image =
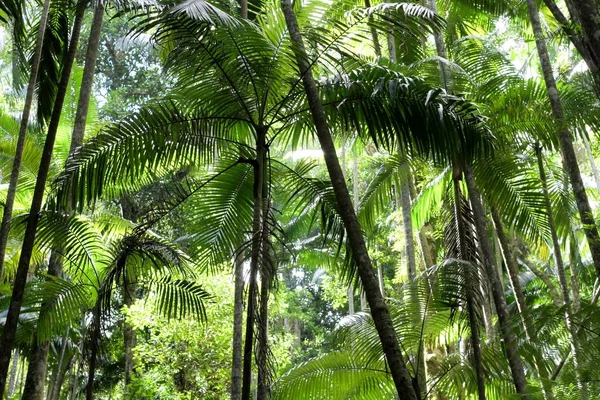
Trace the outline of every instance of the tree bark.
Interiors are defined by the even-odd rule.
[[[270,352],[268,340],[269,322],[268,304],[271,282],[276,270],[276,264],[274,258],[271,253],[272,248],[269,239],[269,215],[271,206],[267,178],[266,167],[262,182],[263,217],[262,220],[262,233],[261,237],[262,247],[261,289],[258,320],[259,324],[258,337],[257,365],[258,369],[257,384],[257,400],[268,400],[271,396],[270,387],[272,374],[269,359]],[[265,153],[263,165],[266,165],[267,158]]]
[[[232,359],[232,369],[231,400],[238,400],[241,398],[242,376],[242,360],[243,326],[243,316],[244,306],[243,302],[244,282],[244,274],[243,253],[241,249],[236,254],[234,265],[234,307],[233,330]]]
[[[14,394],[17,377],[18,366],[19,360],[19,350],[20,349],[16,348],[13,353],[14,353],[12,360],[12,365],[10,375],[8,390],[8,397],[11,398]]]
[[[466,293],[467,309],[471,334],[471,343],[473,355],[473,362],[476,374],[478,394],[478,400],[486,400],[485,389],[485,373],[481,349],[481,343],[479,323],[477,316],[474,298],[474,294],[470,287],[466,287]],[[458,233],[459,246],[460,254],[460,258],[470,262],[466,245],[466,230],[463,222],[461,205],[462,197],[459,180],[454,178],[453,182],[455,199],[454,207],[456,228]],[[468,283],[472,279],[467,279]]]
[[[252,379],[252,360],[254,337],[254,324],[256,319],[257,307],[257,298],[258,288],[257,281],[260,258],[262,229],[262,205],[263,200],[262,195],[263,191],[264,169],[264,164],[266,153],[266,133],[265,128],[260,128],[256,130],[256,145],[257,159],[253,162],[254,171],[253,194],[253,214],[251,252],[250,273],[250,279],[248,293],[248,302],[246,324],[246,332],[244,348],[242,391],[242,400],[250,400]]]
[[[577,330],[573,324],[572,307],[567,278],[562,253],[561,246],[559,241],[551,203],[547,185],[547,181],[543,161],[541,147],[536,143],[536,154],[545,203],[546,211],[554,249],[554,256],[556,264],[558,278],[564,304],[565,316],[565,325],[571,336],[571,350],[573,353],[573,359],[582,400],[587,400],[588,396],[587,385],[583,380],[580,371],[580,361],[579,343],[577,334]]]
[[[496,269],[493,264],[493,254],[491,244],[488,235],[486,223],[486,217],[478,190],[476,184],[471,166],[465,166],[464,170],[466,181],[474,216],[474,220],[482,256],[482,260],[484,265],[494,301],[500,327],[502,333],[503,343],[510,367],[514,385],[518,394],[524,398],[528,398],[527,385],[526,377],[520,356],[517,348],[518,344],[515,336],[510,325],[510,318],[507,307],[502,282]]]
[[[97,59],[105,9],[102,2],[98,2],[94,10],[92,24],[87,46],[86,55],[76,114],[73,129],[69,154],[72,155],[77,148],[81,147],[83,143],[89,108],[90,101],[93,88],[95,68]]]
[[[530,19],[536,41],[536,45],[551,106],[552,114],[558,125],[558,133],[563,162],[568,174],[577,206],[586,236],[596,271],[597,276],[600,277],[600,243],[598,231],[577,162],[571,134],[567,127],[563,109],[553,73],[548,51],[543,33],[535,0],[527,0]]]
[[[134,373],[135,361],[133,350],[137,343],[137,337],[136,332],[132,325],[125,320],[123,330],[123,334],[125,354],[125,371],[124,371],[125,387],[126,391],[130,384]],[[125,272],[123,284],[124,305],[129,309],[130,309],[136,298],[136,285],[130,281]]]
[[[54,378],[49,387],[46,399],[51,400],[58,399],[65,375],[69,368],[72,361],[72,357],[69,361],[65,367],[64,361],[68,340],[69,332],[68,327],[62,341],[59,359],[56,368],[56,372]]]
[[[11,301],[0,345],[0,396],[4,393],[7,372],[16,331],[31,258],[33,252],[39,215],[43,200],[46,182],[50,167],[54,145],[69,81],[71,70],[74,63],[80,33],[83,14],[80,7],[78,7],[78,14],[75,20],[68,51],[64,63],[44,147],[42,154],[32,201],[23,241],[22,247],[14,283]],[[27,381],[24,393],[28,398],[35,399],[39,398],[43,392],[43,380],[37,379],[43,377],[39,374],[44,370],[45,375],[47,351],[42,344],[40,349],[34,349],[32,371],[31,377]]]
[[[88,364],[88,378],[86,388],[86,400],[93,400],[94,394],[94,385],[95,375],[99,345],[101,328],[101,323],[100,294],[97,296],[99,297],[93,310],[93,323],[90,342],[91,352]]]
[[[378,284],[366,246],[364,239],[339,162],[329,128],[307,58],[307,55],[292,6],[291,0],[283,0],[282,5],[285,18],[292,42],[293,49],[307,96],[308,102],[327,167],[336,199],[347,234],[353,257],[356,263],[361,280],[367,296],[373,320],[381,341],[383,350],[385,354],[400,400],[417,400],[417,392],[413,386],[412,379],[407,370],[397,339],[387,306],[379,290]]]
[[[536,343],[537,339],[537,334],[535,330],[532,326],[532,322],[528,311],[522,286],[519,277],[519,269],[512,251],[497,209],[492,206],[491,212],[492,217],[497,234],[505,264],[508,271],[510,281],[513,292],[515,296],[517,307],[523,328],[527,338],[530,343]],[[547,371],[544,367],[544,360],[540,351],[534,348],[534,366],[537,371],[545,398],[547,400],[553,400],[554,396]]]
[[[4,206],[2,221],[0,224],[0,277],[2,276],[4,261],[12,217],[12,214],[22,160],[25,142],[33,100],[35,88],[39,71],[41,56],[48,16],[49,12],[50,0],[45,0],[40,19],[39,29],[37,34],[35,51],[33,56],[30,76],[27,88],[25,101],[23,111],[21,118],[19,131],[8,188],[7,196]],[[5,384],[6,378],[0,380],[1,398]],[[0,378],[3,373],[0,369]]]

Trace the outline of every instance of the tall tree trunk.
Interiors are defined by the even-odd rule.
[[[542,155],[542,148],[536,143],[536,155],[545,202],[546,212],[551,233],[554,250],[554,256],[557,269],[557,273],[564,303],[565,316],[565,324],[571,336],[571,350],[573,353],[573,359],[582,400],[586,400],[589,397],[587,389],[587,384],[583,381],[580,371],[580,359],[579,344],[577,330],[573,323],[572,307],[567,278],[563,260],[561,246],[558,237],[548,189],[544,165]]]
[[[68,341],[69,331],[68,327],[63,338],[61,346],[60,354],[54,378],[49,388],[46,399],[49,400],[53,400],[58,399],[60,392],[66,373],[70,367],[70,365],[73,360],[72,357],[65,365],[64,361]]]
[[[128,388],[131,382],[134,373],[135,361],[133,351],[137,343],[137,335],[133,326],[125,319],[123,327],[123,334],[125,359],[124,372],[125,391],[128,392]],[[136,223],[138,215],[135,200],[129,196],[123,195],[120,199],[122,217],[126,220]],[[126,271],[123,274],[123,294],[124,304],[129,310],[135,301],[137,285],[131,281]]]
[[[19,360],[19,349],[15,348],[12,360],[12,364],[11,369],[8,390],[8,397],[11,398],[15,392],[15,388],[17,377],[18,366]]]
[[[491,211],[492,217],[497,234],[506,267],[507,268],[512,289],[515,296],[517,306],[522,325],[528,341],[531,343],[537,343],[537,333],[533,327],[530,315],[527,308],[524,294],[519,277],[519,269],[513,253],[510,248],[509,240],[505,234],[503,225],[499,214],[496,208],[492,206]],[[548,372],[544,366],[545,364],[542,354],[539,350],[534,349],[534,366],[537,371],[544,394],[544,399],[549,400],[554,399],[554,395],[550,384]]]
[[[30,76],[27,88],[25,101],[20,123],[20,127],[15,151],[6,200],[4,206],[2,221],[0,224],[0,277],[2,276],[4,261],[12,217],[12,214],[22,160],[26,135],[32,106],[34,93],[38,75],[44,38],[47,22],[49,12],[50,0],[45,0],[40,19],[39,29],[37,34],[35,51],[33,56]],[[0,378],[0,388],[3,390],[5,384]],[[0,368],[0,376],[3,372]]]
[[[262,205],[263,200],[262,195],[263,191],[264,169],[264,164],[266,153],[266,132],[264,128],[260,128],[256,130],[256,145],[257,159],[253,162],[254,171],[253,194],[253,214],[251,252],[250,273],[250,279],[248,293],[248,302],[246,324],[246,333],[244,347],[243,374],[242,387],[242,400],[250,400],[252,380],[252,360],[254,337],[254,325],[256,320],[257,308],[257,299],[258,289],[257,280],[260,261],[262,228]]]
[[[417,274],[414,239],[412,224],[411,212],[412,208],[409,184],[405,179],[401,185],[400,193],[401,201],[401,208],[403,219],[403,226],[405,241],[405,252],[407,267],[407,274],[410,287],[412,302],[421,310],[419,297],[417,291],[416,280]],[[423,338],[421,338],[417,360],[417,371],[416,377],[422,397],[427,394],[427,379],[425,357],[425,349],[422,342]],[[414,319],[415,329],[421,325],[421,317],[425,317],[418,314],[418,318]],[[407,176],[411,176],[410,166],[406,162],[403,167],[406,171]]]
[[[271,253],[272,248],[269,239],[270,225],[269,220],[270,206],[271,208],[269,190],[267,178],[267,170],[266,167],[262,182],[262,197],[263,203],[262,234],[261,236],[262,248],[261,288],[258,320],[259,324],[257,346],[257,365],[258,369],[257,384],[257,400],[268,400],[271,396],[270,388],[271,380],[271,369],[269,363],[269,357],[270,351],[268,341],[269,321],[268,304],[271,282],[276,270],[276,266],[274,258]],[[263,165],[266,165],[267,157],[265,156]]]
[[[599,172],[596,164],[594,155],[591,148],[590,143],[586,136],[584,135],[581,137],[585,147],[586,153],[588,157],[594,178],[595,179],[596,187],[600,195],[600,174]]]
[[[137,336],[134,327],[129,323],[126,320],[123,327],[123,334],[125,354],[125,367],[124,374],[126,392],[132,380],[134,372],[135,362],[133,351],[137,343]],[[136,298],[136,285],[130,281],[126,273],[123,280],[123,286],[124,304],[130,310]]]
[[[54,144],[59,124],[63,106],[68,87],[71,70],[74,63],[83,15],[78,7],[78,18],[76,18],[67,54],[64,63],[54,105],[42,154],[32,201],[23,241],[22,247],[14,283],[11,301],[0,345],[0,396],[4,393],[7,372],[19,317],[30,262],[34,247],[38,221],[44,195],[47,177],[49,172]],[[42,348],[38,352],[34,351],[31,377],[26,385],[24,395],[32,399],[40,398],[40,394],[43,390],[43,384],[45,375],[47,350]]]
[[[105,10],[102,2],[98,2],[94,10],[93,18],[89,37],[88,41],[84,67],[77,108],[72,135],[69,154],[72,155],[77,148],[82,146],[83,143],[91,96],[93,88],[95,68],[97,59]]]
[[[88,378],[86,388],[86,400],[93,400],[94,394],[94,384],[98,353],[101,329],[101,311],[100,307],[101,303],[100,294],[93,310],[93,316],[92,329],[90,341],[90,345],[91,349],[90,358],[88,362]]]
[[[373,270],[364,239],[339,162],[310,66],[294,12],[291,0],[283,0],[282,5],[285,18],[299,70],[301,76],[319,141],[322,149],[336,199],[347,234],[348,239],[369,304],[373,320],[376,327],[400,400],[416,400],[418,396],[406,367],[387,306],[379,290],[376,276]]]
[[[467,286],[466,291],[467,309],[471,334],[471,343],[473,355],[473,362],[476,374],[478,393],[478,400],[486,400],[485,389],[485,373],[481,349],[481,344],[479,322],[477,316],[473,290]],[[455,201],[454,207],[456,227],[458,234],[460,258],[470,262],[466,245],[466,231],[462,215],[462,207],[461,209],[462,196],[458,176],[453,181]],[[471,281],[469,278],[467,281]]]
[[[596,271],[597,276],[600,277],[600,240],[597,227],[582,179],[573,145],[573,140],[570,132],[567,128],[563,109],[553,73],[548,51],[543,33],[535,0],[527,0],[529,14],[536,42],[537,49],[552,110],[552,114],[559,127],[558,133],[563,162],[568,174],[577,206],[584,229]],[[583,3],[583,0],[576,0]]]
[[[231,400],[238,400],[241,398],[242,376],[242,359],[243,337],[243,317],[244,301],[243,297],[244,287],[244,259],[241,247],[236,254],[234,265],[234,306],[233,329],[232,357],[231,394]]]
[[[474,215],[474,220],[482,256],[482,260],[484,265],[492,294],[497,314],[502,335],[504,348],[507,356],[512,375],[513,380],[517,393],[524,398],[528,398],[527,393],[527,383],[525,374],[521,359],[518,352],[516,338],[511,328],[509,315],[504,294],[503,285],[497,270],[493,264],[493,254],[491,244],[488,235],[486,223],[486,217],[474,177],[472,167],[468,165],[464,169],[467,186]]]

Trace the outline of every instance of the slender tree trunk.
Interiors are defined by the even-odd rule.
[[[478,392],[478,400],[486,400],[485,389],[485,373],[481,349],[481,344],[479,322],[477,316],[474,298],[474,293],[469,286],[466,290],[467,309],[471,334],[471,343],[473,355],[473,363],[475,368]],[[459,180],[455,179],[453,180],[455,200],[454,207],[456,227],[458,234],[460,258],[470,262],[466,245],[466,231],[463,220],[461,207],[462,197]],[[471,281],[469,278],[467,281]]]
[[[33,98],[38,75],[44,38],[47,22],[49,12],[50,0],[45,0],[40,19],[39,29],[37,34],[35,51],[33,56],[30,76],[27,88],[25,102],[20,122],[20,126],[10,178],[7,196],[4,206],[2,221],[0,224],[0,278],[3,271],[4,261],[12,217],[12,214],[22,159],[29,119],[33,102]],[[0,388],[3,391],[5,383],[0,378]],[[0,365],[0,376],[3,374]]]
[[[487,230],[485,213],[483,207],[473,174],[472,166],[466,166],[464,170],[468,190],[474,215],[474,220],[484,265],[495,305],[503,340],[503,344],[508,358],[513,380],[517,393],[524,398],[528,398],[527,391],[527,383],[525,374],[521,359],[518,352],[518,344],[510,325],[510,318],[507,307],[502,283],[497,270],[493,264],[493,254]]]
[[[563,109],[553,73],[548,51],[543,33],[535,0],[526,0],[536,42],[537,49],[552,110],[552,114],[559,127],[558,133],[563,162],[568,174],[580,216],[588,242],[597,275],[600,277],[600,243],[598,231],[577,162],[571,134],[567,127]]]
[[[552,238],[554,250],[554,256],[556,264],[558,277],[563,299],[565,312],[565,324],[571,336],[571,349],[579,387],[582,400],[586,400],[589,397],[586,383],[582,379],[580,371],[580,360],[579,343],[577,334],[577,330],[573,323],[572,306],[560,243],[558,237],[548,189],[541,147],[536,143],[536,153],[538,166],[545,202],[547,216]]]
[[[93,311],[93,323],[90,342],[91,352],[88,364],[88,378],[86,388],[86,400],[93,400],[94,394],[94,384],[97,361],[101,329],[101,325],[100,294]]]
[[[589,140],[583,134],[582,140],[584,144],[586,151],[594,177],[596,185],[596,187],[599,193],[600,193],[600,174],[597,167],[595,160],[595,158],[592,151]]]
[[[87,48],[85,62],[79,96],[73,131],[72,134],[69,154],[72,155],[77,148],[81,147],[83,143],[91,96],[93,88],[95,68],[98,55],[100,41],[104,15],[105,10],[102,2],[98,2],[94,10],[93,18]]]
[[[53,149],[65,98],[68,87],[71,70],[74,63],[81,26],[82,15],[79,9],[75,21],[68,51],[64,63],[60,81],[41,159],[28,220],[27,223],[20,257],[14,282],[13,291],[5,326],[0,344],[0,396],[4,393],[7,372],[10,359],[10,354],[14,341],[31,258],[33,251],[39,215],[43,200],[46,182],[50,167]],[[24,395],[31,399],[38,399],[43,391],[43,380],[45,376],[47,349],[34,349],[33,359],[32,372],[24,390]],[[44,348],[44,343],[39,346]]]
[[[269,239],[270,225],[269,220],[270,206],[271,208],[267,174],[267,158],[265,153],[263,165],[265,165],[264,173],[262,183],[263,216],[262,221],[262,250],[261,287],[258,322],[259,320],[257,363],[258,368],[257,385],[257,400],[268,400],[271,396],[270,388],[271,380],[271,369],[269,363],[269,356],[270,352],[268,340],[269,322],[268,304],[271,282],[276,270],[276,263],[271,253],[272,248]]]
[[[307,60],[307,55],[292,6],[291,0],[282,0],[283,11],[292,42],[292,46],[302,79],[319,141],[322,149],[336,199],[347,234],[348,239],[369,304],[373,320],[381,341],[383,350],[399,396],[401,400],[416,400],[418,397],[411,378],[406,368],[389,312],[378,287],[378,283],[369,257],[364,239],[339,162],[329,128],[312,74],[311,67]]]
[[[512,289],[515,296],[517,306],[522,325],[528,341],[531,343],[537,343],[537,333],[532,325],[531,317],[528,312],[524,294],[519,278],[519,269],[510,246],[509,241],[505,234],[503,225],[501,221],[500,216],[496,208],[492,206],[491,211],[492,217],[497,233],[505,264],[507,268]],[[534,356],[535,368],[537,371],[544,394],[544,399],[549,400],[555,399],[549,379],[548,372],[544,366],[545,364],[543,357],[540,351],[534,349]]]
[[[126,391],[130,384],[134,375],[135,359],[133,354],[133,350],[137,343],[137,336],[134,327],[129,323],[125,321],[123,328],[123,334],[125,354],[125,365],[124,378]],[[124,304],[129,310],[134,303],[136,298],[136,285],[130,281],[126,273],[123,280],[123,286]]]
[[[10,375],[8,390],[8,397],[11,398],[15,392],[15,388],[17,377],[18,366],[19,360],[19,349],[15,348],[12,361],[12,365]]]
[[[64,363],[65,355],[68,341],[69,329],[67,329],[65,333],[61,347],[61,352],[59,358],[58,364],[56,368],[56,373],[53,381],[48,391],[47,400],[58,400],[59,395],[64,381],[65,376],[68,371],[73,360],[73,356],[68,361],[65,366]]]
[[[420,309],[420,300],[417,291],[418,289],[415,283],[417,275],[414,239],[411,214],[412,208],[409,183],[403,180],[400,191],[402,216],[403,216],[403,227],[405,239],[405,253],[407,265],[407,272],[410,288],[412,300]],[[421,343],[418,354],[417,371],[417,379],[420,391],[423,397],[427,392],[427,379],[425,357],[425,350]],[[415,318],[415,329],[421,325],[421,316],[419,313],[419,318]],[[406,163],[404,167],[407,171],[407,176],[411,175],[410,166]]]
[[[232,359],[232,369],[231,400],[238,400],[241,398],[242,376],[242,363],[243,333],[243,312],[244,306],[243,302],[244,282],[244,260],[241,248],[237,253],[235,258],[234,273],[234,307],[233,330]]]
[[[256,318],[257,308],[257,297],[258,289],[257,280],[260,261],[262,228],[262,205],[263,200],[262,195],[263,192],[264,166],[266,146],[266,132],[264,128],[258,128],[256,132],[257,141],[256,145],[257,157],[253,164],[254,170],[253,199],[253,216],[250,271],[250,279],[248,293],[248,301],[245,343],[244,350],[242,392],[242,400],[250,400],[252,379],[252,360],[254,336],[254,326]]]

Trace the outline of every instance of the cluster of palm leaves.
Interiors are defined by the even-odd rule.
[[[588,272],[587,250],[581,250],[595,229],[575,218],[582,199],[571,195],[568,176],[564,176],[550,155],[565,148],[555,133],[566,126],[582,140],[599,127],[597,100],[585,78],[559,84],[564,115],[558,122],[542,82],[523,73],[487,39],[471,35],[500,15],[509,15],[511,24],[525,25],[524,6],[508,2],[430,1],[425,5],[408,2],[360,5],[348,0],[284,5],[271,1],[241,5],[241,19],[228,3],[187,0],[183,2],[91,4],[100,23],[105,7],[113,7],[136,23],[133,35],[149,33],[173,88],[117,123],[86,129],[91,138],[69,151],[59,149],[68,142],[71,122],[65,108],[86,96],[78,83],[61,92],[62,82],[77,75],[60,65],[73,49],[70,24],[83,14],[87,2],[47,2],[48,22],[32,28],[47,34],[37,52],[37,118],[21,146],[23,154],[7,250],[2,278],[15,288],[3,299],[8,308],[0,355],[0,382],[5,385],[13,346],[29,350],[28,394],[43,389],[49,341],[61,339],[60,362],[68,348],[85,356],[88,369],[86,396],[92,399],[103,328],[116,322],[110,315],[142,295],[156,303],[156,311],[174,319],[194,315],[202,322],[207,294],[200,284],[202,275],[235,266],[237,307],[243,307],[244,260],[248,261],[245,344],[240,319],[234,328],[234,356],[232,398],[250,399],[253,370],[257,370],[257,398],[510,398],[591,398],[596,391],[593,364],[598,348],[589,342],[597,325],[595,275]],[[275,377],[268,336],[269,294],[277,288],[277,255],[315,231],[343,262],[342,281],[365,292],[372,312],[353,314],[342,320],[334,336],[339,348]],[[384,303],[363,241],[386,212],[402,208],[408,263],[408,281]],[[378,149],[379,167],[364,194],[352,206],[336,154],[326,147],[329,133],[343,146],[349,137]],[[28,41],[23,2],[1,2],[0,20],[11,25],[16,48]],[[331,179],[320,179],[313,161],[287,162],[280,153],[321,143]],[[157,234],[155,228],[184,208],[187,235],[176,243]],[[149,187],[159,188],[141,213],[131,211],[132,198]],[[25,82],[28,54],[15,52],[15,87]],[[420,195],[414,190],[415,166],[421,163],[440,175],[428,183],[417,178]],[[18,152],[9,142],[1,168],[8,177]],[[4,115],[0,121],[8,138],[18,136],[19,123]],[[417,275],[413,231],[417,231],[424,264]],[[49,269],[26,284],[27,272],[48,265]],[[41,131],[48,129],[46,148],[40,151]],[[125,385],[131,377],[131,360],[126,360]],[[436,56],[426,41],[435,37]],[[506,266],[509,285],[505,285],[502,265]],[[488,210],[495,228],[488,229]]]

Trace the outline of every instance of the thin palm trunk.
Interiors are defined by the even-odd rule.
[[[348,239],[369,304],[373,320],[381,341],[383,350],[400,399],[405,400],[416,400],[418,396],[406,367],[387,306],[379,290],[377,278],[373,270],[364,239],[339,162],[329,128],[312,73],[291,1],[283,0],[282,6],[293,49],[307,96],[309,106],[323,153],[336,199],[347,234]]]
[[[580,361],[579,343],[577,334],[577,330],[573,323],[572,308],[571,300],[561,248],[558,236],[547,185],[547,180],[542,155],[542,151],[540,146],[536,143],[536,155],[545,202],[546,212],[554,249],[554,254],[561,291],[564,304],[565,316],[565,324],[571,336],[571,349],[579,387],[582,400],[586,400],[589,397],[587,389],[587,385],[582,379],[580,372]]]
[[[15,391],[15,387],[16,385],[18,368],[19,360],[19,349],[15,348],[12,360],[12,365],[11,369],[9,382],[8,387],[8,398],[12,397]]]
[[[464,170],[468,190],[474,216],[475,225],[483,262],[497,313],[505,351],[507,356],[515,388],[518,394],[527,399],[527,382],[522,362],[517,347],[517,341],[510,324],[510,317],[508,311],[502,283],[498,271],[493,264],[493,254],[491,244],[488,235],[486,223],[486,217],[478,190],[476,184],[471,166],[466,166]]]
[[[91,349],[90,356],[88,363],[88,378],[86,388],[86,400],[93,400],[94,394],[94,382],[97,363],[101,326],[101,310],[100,306],[101,302],[100,295],[93,310],[92,320],[93,318],[92,327],[92,331],[90,337],[90,345]]]
[[[56,372],[54,375],[54,379],[52,380],[48,390],[47,399],[50,400],[57,398],[61,388],[64,377],[70,365],[64,366],[64,361],[67,345],[68,343],[69,329],[67,326],[61,345],[60,353],[58,363],[56,367]]]
[[[270,200],[268,182],[265,172],[262,182],[262,198],[263,202],[262,235],[261,240],[262,244],[261,287],[258,320],[259,324],[257,346],[258,346],[256,359],[258,368],[257,383],[257,400],[269,400],[270,396],[271,371],[269,363],[269,357],[270,351],[268,341],[269,322],[268,303],[271,284],[276,268],[275,261],[271,254],[271,244],[269,240],[269,233],[270,229],[269,224]],[[267,165],[265,156],[263,165]]]
[[[125,369],[124,374],[125,388],[127,391],[130,384],[134,373],[135,361],[133,350],[137,343],[137,336],[134,327],[129,323],[125,321],[123,328],[123,333],[125,356]],[[129,310],[135,301],[136,295],[136,285],[130,281],[130,280],[125,273],[123,280],[123,288],[124,304]]]
[[[571,133],[567,128],[563,109],[553,73],[548,51],[542,29],[537,6],[535,0],[527,0],[530,19],[536,41],[536,45],[551,106],[553,116],[559,127],[558,133],[563,162],[568,174],[577,206],[584,229],[596,271],[597,276],[600,277],[600,238],[580,172],[575,153]]]
[[[421,308],[420,301],[415,283],[417,274],[414,239],[412,226],[411,209],[412,209],[409,182],[403,181],[400,188],[401,207],[403,219],[403,226],[405,241],[405,252],[407,267],[408,282],[411,287],[411,297],[413,302],[419,309]],[[424,395],[427,393],[427,379],[425,357],[425,347],[420,344],[417,359],[417,380],[421,394]],[[421,326],[421,315],[417,313],[414,323],[415,327]],[[407,171],[407,175],[411,174],[409,165],[405,163],[404,167]]]
[[[523,328],[527,338],[530,343],[536,343],[537,339],[537,331],[533,328],[531,318],[528,312],[524,294],[519,277],[519,270],[513,253],[510,248],[509,241],[506,235],[497,209],[492,206],[491,211],[492,217],[502,252],[505,264],[507,268],[512,289],[515,296],[517,307]],[[548,372],[544,367],[544,360],[540,351],[534,348],[534,366],[538,374],[546,400],[551,400],[555,398],[549,380]]]
[[[600,174],[598,170],[592,150],[589,141],[585,135],[583,135],[582,140],[584,144],[587,156],[589,160],[591,169],[595,179],[596,187],[599,193],[600,193]]]
[[[39,70],[42,50],[47,22],[49,12],[50,0],[45,0],[40,19],[39,29],[37,34],[35,51],[33,56],[30,76],[27,88],[25,101],[20,123],[20,127],[15,151],[6,200],[4,206],[2,221],[0,224],[0,277],[2,276],[4,261],[12,217],[12,215],[21,165],[29,119],[33,102],[33,98]],[[4,389],[4,384],[0,378],[0,388]],[[0,369],[0,376],[2,372]]]
[[[232,369],[231,400],[238,400],[241,398],[242,376],[242,360],[243,338],[243,312],[244,306],[243,302],[244,282],[244,274],[243,253],[241,249],[236,254],[234,265],[234,307],[233,330],[232,357]]]
[[[254,168],[253,199],[253,214],[251,252],[250,273],[250,279],[248,293],[248,302],[246,324],[246,333],[244,347],[243,374],[242,387],[242,400],[250,400],[252,380],[252,360],[254,337],[254,325],[256,320],[258,287],[257,282],[261,248],[262,242],[261,238],[262,234],[262,213],[263,201],[262,192],[263,194],[264,164],[266,153],[266,133],[264,129],[256,129],[256,148],[257,158],[252,164]]]
[[[50,167],[54,145],[64,102],[68,87],[71,70],[74,63],[80,31],[82,16],[80,7],[77,15],[81,18],[76,18],[67,54],[65,58],[55,101],[42,154],[32,201],[23,241],[22,247],[14,283],[11,301],[0,345],[0,396],[4,393],[6,382],[6,376],[10,359],[10,355],[14,342],[30,262],[33,252],[39,216],[43,201],[46,183]],[[45,374],[45,362],[40,362],[47,357],[47,349],[41,349],[40,353],[35,356],[34,368],[38,368],[42,365],[44,371],[38,370],[32,372],[24,393],[32,399],[37,399],[43,391],[43,382],[41,373]]]
[[[97,59],[105,10],[102,2],[98,2],[94,10],[93,18],[87,46],[85,61],[77,108],[72,135],[69,154],[72,155],[77,148],[81,147],[83,143],[91,96],[93,88],[95,68]]]
[[[473,355],[473,363],[475,368],[478,392],[478,400],[486,400],[485,389],[485,373],[481,349],[481,343],[479,323],[476,311],[474,295],[474,289],[467,287],[466,292],[467,309],[471,334],[471,343]],[[455,219],[458,236],[460,255],[461,259],[469,261],[466,242],[466,231],[463,220],[461,207],[462,197],[459,180],[454,178],[453,182],[455,201],[454,205]],[[468,278],[467,282],[472,281]]]

